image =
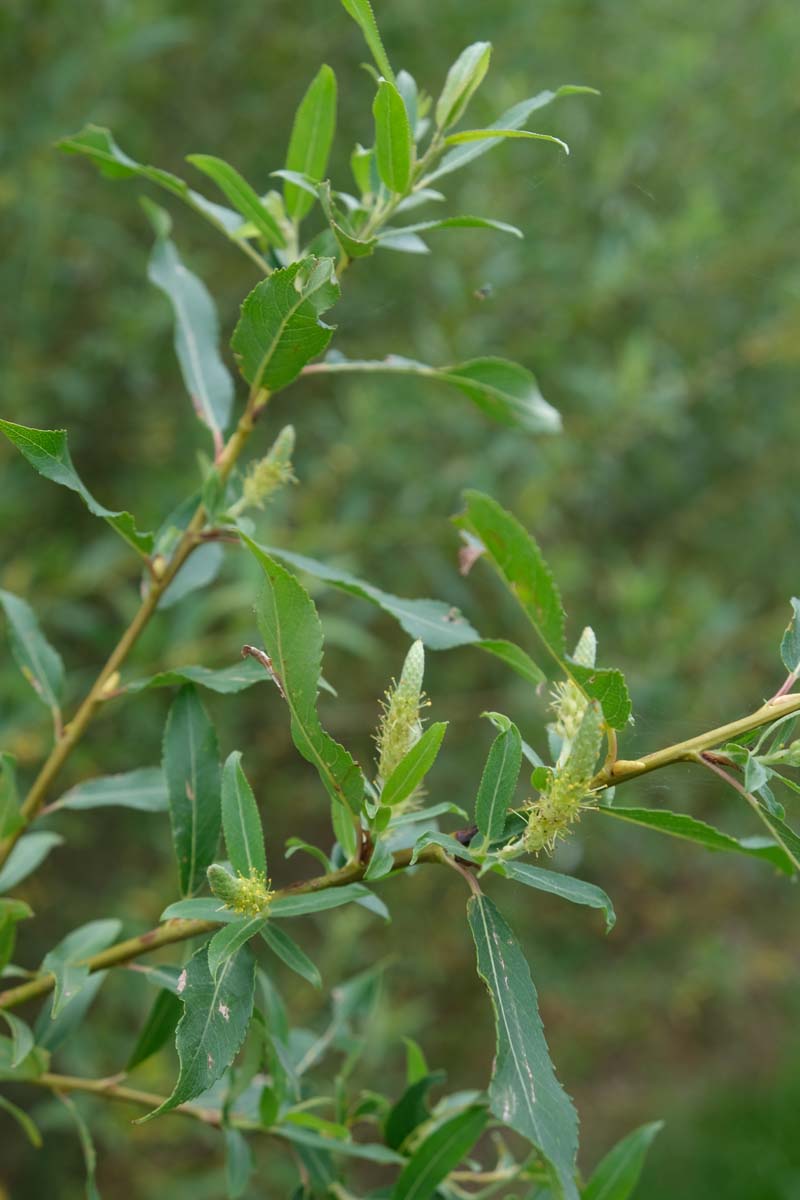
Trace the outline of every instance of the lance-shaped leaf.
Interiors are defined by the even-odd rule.
[[[494,869],[507,878],[544,892],[556,895],[571,902],[602,910],[605,915],[607,933],[614,927],[616,917],[612,903],[608,896],[601,888],[570,876],[554,871],[539,868],[527,863],[512,862],[500,863]]]
[[[64,138],[57,143],[58,148],[65,152],[86,156],[97,165],[103,175],[110,179],[131,178],[141,178],[153,183],[180,198],[212,224],[221,232],[235,242],[242,241],[239,232],[243,224],[240,214],[213,202],[189,187],[184,180],[165,170],[137,162],[120,149],[108,129],[90,124],[77,134]]]
[[[461,118],[475,92],[483,80],[489,68],[492,48],[489,42],[477,42],[467,47],[449,69],[444,86],[436,104],[435,113],[436,123],[439,129],[445,129],[454,124]]]
[[[477,968],[490,993],[495,1014],[497,1045],[493,1076],[489,1090],[491,1111],[502,1121],[530,1141],[550,1163],[557,1177],[564,1200],[579,1200],[575,1180],[575,1163],[578,1139],[578,1120],[574,1107],[555,1076],[539,1016],[537,995],[526,960],[513,933],[493,903],[482,894],[471,898],[468,903],[468,917],[477,952]]]
[[[121,921],[114,919],[92,921],[74,930],[45,955],[42,964],[42,972],[52,972],[55,979],[51,1018],[56,1018],[62,1010],[82,989],[89,980],[90,970],[85,960],[108,947],[117,937],[121,928]]]
[[[390,81],[394,81],[394,74],[385,51],[371,5],[369,0],[341,0],[346,11],[359,26],[369,49],[381,74]]]
[[[421,783],[435,762],[447,728],[447,722],[438,722],[429,727],[396,766],[384,784],[381,793],[381,804],[388,806],[396,805],[407,799]]]
[[[0,590],[0,602],[9,624],[9,637],[12,653],[20,669],[42,702],[54,712],[58,712],[63,689],[64,669],[61,657],[43,635],[34,612],[27,602],[7,591]]]
[[[83,1157],[86,1174],[86,1200],[100,1200],[100,1194],[97,1189],[95,1180],[97,1156],[90,1130],[84,1118],[72,1097],[63,1093],[57,1093],[59,1098],[71,1115],[76,1127]]]
[[[395,618],[401,626],[414,640],[419,639],[430,649],[446,649],[479,641],[479,635],[458,610],[442,601],[422,599],[409,599],[393,595],[357,578],[346,571],[282,548],[261,545],[263,551],[340,590],[373,603]]]
[[[345,227],[345,221],[335,207],[332,198],[330,185],[327,181],[319,185],[318,194],[321,206],[326,219],[335,238],[341,248],[348,257],[354,259],[371,255],[378,242],[377,236],[362,238],[349,232]]]
[[[531,658],[528,654],[515,644],[504,639],[482,639],[476,643],[478,647],[498,658],[534,687],[537,687],[546,680],[545,674]]]
[[[298,944],[281,928],[268,923],[261,931],[261,936],[272,951],[292,970],[317,988],[321,987],[322,981],[319,970]]]
[[[163,770],[167,785],[173,840],[178,866],[181,891],[187,897],[205,883],[207,868],[215,859],[221,824],[219,755],[216,734],[198,698],[194,685],[188,684],[181,689],[170,710],[165,730],[163,752]]]
[[[207,948],[203,947],[193,955],[178,983],[178,994],[184,1005],[184,1012],[176,1030],[176,1044],[180,1065],[178,1080],[170,1097],[159,1107],[140,1120],[146,1121],[196,1097],[211,1087],[231,1064],[244,1040],[253,1010],[255,975],[255,961],[248,947],[244,946],[228,960],[214,979],[209,971]]]
[[[212,977],[216,978],[229,959],[239,951],[241,947],[262,931],[267,920],[266,916],[248,916],[224,925],[211,939],[208,945],[208,967]]]
[[[242,374],[253,389],[265,388],[273,393],[290,383],[307,363],[327,347],[333,330],[318,318],[333,305],[340,295],[332,259],[308,257],[273,273],[255,287],[243,303],[240,318],[234,331],[231,344]]]
[[[431,1116],[427,1103],[427,1095],[431,1088],[442,1083],[446,1077],[443,1071],[428,1073],[423,1056],[418,1063],[408,1065],[413,1071],[422,1068],[422,1074],[416,1078],[409,1080],[409,1085],[404,1093],[387,1114],[384,1125],[384,1136],[387,1143],[392,1149],[399,1149],[408,1136]],[[414,1053],[421,1055],[418,1047],[411,1043],[413,1050],[409,1052],[409,1061]]]
[[[16,940],[16,925],[22,920],[28,919],[33,916],[33,912],[29,905],[23,901],[9,898],[0,898],[0,975],[12,957]]]
[[[91,974],[71,1000],[66,1003],[59,1014],[53,1018],[52,1009],[55,998],[51,995],[40,1011],[34,1027],[35,1039],[38,1047],[54,1052],[69,1041],[83,1022],[108,973],[107,971],[99,971]]]
[[[286,241],[283,233],[272,215],[265,206],[253,188],[236,169],[223,160],[215,156],[200,154],[187,155],[187,161],[212,179],[244,219],[254,225],[259,235],[269,243],[278,247],[285,247]]]
[[[562,421],[557,411],[543,398],[533,375],[524,367],[504,359],[487,357],[439,368],[432,367],[417,361],[393,355],[381,360],[350,360],[338,355],[306,369],[308,373],[374,373],[423,377],[455,386],[492,419],[502,424],[521,428],[531,433],[551,433],[560,431]]]
[[[43,1144],[41,1133],[36,1125],[26,1112],[15,1105],[4,1096],[0,1096],[0,1108],[16,1121],[30,1142],[35,1148],[40,1149]]]
[[[404,1167],[391,1194],[392,1200],[428,1200],[435,1195],[438,1186],[470,1151],[482,1133],[488,1119],[488,1112],[483,1106],[473,1106],[440,1125],[421,1142]]]
[[[104,520],[134,549],[141,555],[147,555],[153,550],[153,534],[138,531],[132,514],[124,511],[118,512],[106,508],[97,502],[79,478],[71,459],[68,447],[66,430],[40,430],[0,420],[0,429],[42,476],[64,486],[78,494],[92,513]]]
[[[553,143],[561,147],[565,153],[569,155],[569,147],[565,142],[555,136],[530,131],[507,129],[476,129],[472,130],[463,130],[447,136],[444,141],[446,145],[457,145],[484,140],[490,140],[494,141],[505,138],[538,140]]]
[[[616,729],[624,728],[630,716],[630,700],[622,673],[616,670],[582,666],[573,662],[566,654],[565,617],[558,588],[537,544],[516,518],[487,496],[475,491],[466,491],[465,496],[466,506],[463,514],[456,518],[456,524],[477,538],[486,549],[486,554],[526,614],[551,657],[587,696],[600,702],[606,722]]]
[[[285,164],[288,171],[301,173],[316,182],[321,181],[325,175],[336,123],[337,86],[335,74],[330,67],[323,64],[304,96],[295,115]],[[284,184],[284,197],[287,214],[296,221],[301,220],[311,208],[315,197],[287,180]]]
[[[502,834],[505,823],[507,810],[515,792],[521,767],[522,757],[521,737],[517,726],[502,714],[486,713],[500,730],[489,752],[480,783],[475,806],[475,821],[487,844],[499,838]]]
[[[16,779],[16,761],[13,755],[0,751],[0,839],[15,833],[21,828],[23,821],[20,809]]]
[[[582,1200],[631,1200],[640,1178],[648,1151],[655,1137],[664,1126],[661,1120],[637,1128],[617,1143],[598,1165],[582,1192]]]
[[[366,899],[374,900],[378,899],[362,884],[353,883],[316,892],[308,892],[295,895],[284,895],[274,900],[269,908],[270,918],[291,918],[331,909],[349,903]],[[384,908],[382,914],[388,920],[388,913]]]
[[[254,542],[242,535],[245,542],[263,569],[265,581],[256,605],[259,628],[289,709],[293,742],[301,755],[315,766],[330,796],[355,813],[360,813],[364,792],[364,781],[360,768],[347,751],[323,730],[316,709],[318,687],[321,672],[323,641],[321,625],[313,601],[297,579],[262,551]]]
[[[12,1070],[17,1068],[23,1062],[34,1047],[34,1034],[28,1025],[14,1014],[5,1009],[0,1009],[0,1016],[5,1022],[10,1032],[12,1045],[10,1064]]]
[[[740,839],[727,834],[706,823],[688,815],[661,809],[655,810],[624,806],[601,805],[588,811],[650,829],[697,844],[709,850],[743,854],[766,861],[787,875],[795,874],[795,868],[790,857],[783,848],[771,839],[754,837]]]
[[[504,222],[492,219],[465,215],[436,219],[402,227],[387,227],[378,236],[379,240],[387,237],[392,238],[402,235],[414,234],[453,228],[481,228],[507,233],[521,239],[524,235],[520,229]]]
[[[60,835],[50,832],[36,832],[24,835],[20,838],[0,871],[0,893],[10,890],[23,880],[37,868],[55,846],[59,845],[64,841]]]
[[[402,195],[410,186],[414,153],[414,141],[406,107],[402,97],[394,84],[385,78],[380,81],[373,107],[375,130],[375,160],[380,178],[390,192]]]
[[[160,989],[126,1065],[126,1071],[130,1071],[159,1051],[173,1035],[183,1010],[180,1000],[174,990]]]
[[[145,812],[162,812],[168,810],[168,794],[162,767],[139,768],[131,772],[88,780],[70,789],[53,805],[52,809],[88,810],[105,807],[123,807]]]
[[[212,298],[201,279],[188,270],[181,260],[175,245],[169,237],[171,221],[166,211],[150,204],[157,235],[148,266],[148,278],[169,298],[174,314],[174,344],[183,379],[197,416],[209,428],[217,443],[229,424],[234,393],[233,380],[219,353],[219,329],[216,311]]]
[[[224,764],[222,776],[222,824],[228,856],[235,871],[246,877],[256,872],[266,875],[267,866],[263,832],[260,818],[254,795],[241,765],[241,752],[233,751]]]
[[[780,651],[782,660],[788,672],[793,675],[800,673],[800,599],[793,596],[791,600],[792,612],[792,617],[785,631],[781,642]]]
[[[434,170],[425,176],[425,182],[428,183],[462,167],[474,159],[500,144],[503,139],[501,131],[521,129],[531,113],[560,97],[577,94],[598,94],[595,88],[573,85],[565,85],[554,91],[546,90],[513,106],[505,112],[483,132],[494,136],[466,142],[456,146],[446,153]]]
[[[192,683],[209,689],[220,694],[235,694],[267,679],[262,666],[252,659],[245,659],[228,667],[217,669],[196,665],[172,668],[141,680],[135,680],[121,686],[124,693],[134,694],[149,688],[176,687],[186,683]]]

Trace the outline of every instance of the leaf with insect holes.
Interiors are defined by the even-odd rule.
[[[139,554],[145,556],[152,552],[154,542],[152,533],[142,533],[136,527],[134,517],[129,512],[109,510],[96,501],[79,477],[72,462],[68,447],[66,430],[39,430],[0,419],[0,431],[6,436],[41,475],[77,493],[91,513],[103,519]]]
[[[482,895],[475,895],[468,901],[468,918],[477,953],[477,970],[490,992],[495,1015],[497,1045],[494,1068],[489,1090],[491,1112],[500,1120],[532,1143],[552,1166],[560,1185],[563,1200],[578,1200],[579,1195],[575,1180],[575,1162],[578,1139],[578,1118],[572,1103],[557,1079],[551,1062],[539,1015],[537,995],[525,957],[513,933],[491,900]]]
[[[257,285],[245,300],[231,342],[241,373],[254,390],[265,388],[273,393],[292,382],[308,362],[328,346],[333,329],[322,322],[319,316],[336,302],[340,294],[332,259],[308,257],[276,271]]]
[[[381,79],[373,106],[375,129],[375,160],[380,178],[391,193],[401,194],[408,190],[411,182],[414,156],[414,142],[405,104],[395,85],[387,79]]]
[[[316,709],[323,648],[322,629],[313,601],[297,579],[267,555],[243,534],[243,540],[264,571],[264,583],[258,599],[256,609],[260,631],[285,696],[290,715],[292,738],[300,754],[315,766],[329,795],[354,813],[360,813],[364,795],[364,778],[358,765],[346,750],[323,730]]]
[[[283,248],[286,244],[285,236],[275,220],[252,187],[234,167],[218,157],[201,154],[188,155],[186,160],[212,179],[246,221],[254,225],[258,233],[267,243]]]
[[[171,220],[165,211],[153,205],[157,236],[148,266],[148,279],[168,297],[174,313],[174,345],[183,379],[198,418],[211,432],[217,444],[229,423],[234,395],[233,380],[219,353],[219,328],[215,305],[204,283],[183,265],[174,242],[168,236]]]
[[[519,603],[548,652],[562,670],[589,697],[600,703],[605,721],[615,729],[623,729],[630,718],[631,706],[623,675],[617,670],[582,666],[573,662],[566,654],[565,617],[558,588],[537,544],[516,518],[488,496],[476,491],[466,491],[464,512],[454,522],[474,537],[485,547],[486,555]]]
[[[34,612],[27,602],[9,592],[0,590],[0,603],[8,620],[11,648],[15,661],[41,701],[52,710],[58,710],[63,690],[64,666],[60,656],[43,635]]]
[[[337,87],[335,73],[324,63],[307,90],[296,112],[287,152],[286,167],[288,171],[301,173],[317,183],[324,178],[334,134],[336,121]],[[286,179],[283,190],[287,216],[297,221],[301,220],[313,206],[314,197]]]
[[[542,396],[532,373],[520,365],[505,359],[486,357],[438,368],[395,355],[382,360],[350,360],[338,354],[331,354],[326,360],[313,366],[313,373],[371,373],[414,376],[450,384],[465,395],[490,418],[501,424],[520,428],[530,433],[555,433],[561,429],[561,419],[558,413]]]
[[[177,993],[185,1008],[176,1032],[176,1044],[180,1065],[178,1080],[170,1097],[137,1123],[145,1122],[196,1097],[210,1088],[232,1063],[244,1040],[253,1010],[255,975],[255,960],[248,946],[244,946],[226,961],[215,978],[210,974],[207,947],[201,947],[193,956],[182,973],[177,986]]]
[[[226,847],[231,864],[236,872],[246,877],[256,872],[265,875],[267,870],[266,856],[262,826],[254,795],[241,765],[241,752],[235,750],[228,757],[223,768],[221,801],[222,823]]]
[[[173,840],[178,866],[182,895],[189,896],[205,883],[207,867],[214,861],[221,827],[219,754],[216,734],[198,698],[194,686],[188,683],[179,692],[169,712],[164,736],[163,755],[163,770],[167,785]]]

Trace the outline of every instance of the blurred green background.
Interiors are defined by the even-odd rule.
[[[391,58],[434,92],[464,44],[490,37],[496,54],[469,123],[491,120],[516,100],[564,82],[594,85],[602,96],[565,98],[530,123],[570,142],[569,160],[547,145],[510,143],[446,180],[450,211],[491,215],[523,227],[524,244],[479,230],[434,234],[429,259],[385,252],[354,267],[335,315],[338,348],[361,358],[395,352],[438,364],[491,352],[523,361],[564,416],[564,435],[538,440],[490,424],[460,396],[407,380],[309,380],[277,397],[256,450],[288,419],[298,427],[297,486],[259,518],[259,536],[344,566],[387,590],[457,603],[485,635],[527,639],[522,620],[482,566],[465,581],[456,572],[457,537],[448,520],[465,485],[487,489],[536,532],[561,582],[575,639],[587,620],[597,629],[603,660],[627,671],[638,720],[622,751],[629,757],[748,711],[781,681],[777,646],[798,581],[797,366],[800,359],[800,279],[797,250],[800,25],[787,0],[641,0],[637,5],[571,0],[378,1],[376,10]],[[279,0],[233,5],[222,0],[7,0],[0,11],[3,104],[1,185],[2,416],[31,425],[68,428],[74,461],[95,495],[152,528],[196,483],[205,437],[194,421],[173,359],[169,306],[145,279],[151,238],[134,184],[103,181],[89,164],[57,154],[52,141],[90,121],[110,126],[128,154],[183,174],[187,152],[221,154],[264,190],[283,158],[291,113],[321,60],[332,64],[341,84],[334,180],[348,188],[347,160],[353,141],[370,142],[372,91],[359,32],[334,0]],[[639,1193],[650,1200],[793,1200],[800,1195],[800,1045],[794,889],[754,865],[587,819],[557,862],[610,892],[620,920],[608,939],[596,915],[496,882],[491,891],[526,944],[554,1060],[581,1113],[584,1169],[634,1124],[666,1118]],[[493,1054],[490,1007],[473,970],[460,881],[424,870],[382,889],[395,917],[388,930],[362,909],[309,918],[297,929],[330,986],[388,954],[385,1000],[359,1077],[364,1085],[402,1083],[402,1034],[415,1036],[456,1088],[485,1084]],[[43,481],[5,444],[0,447],[0,585],[28,597],[68,664],[70,697],[78,699],[138,602],[136,570],[126,549],[70,495]],[[151,925],[177,888],[166,821],[110,810],[61,814],[52,822],[68,840],[23,890],[39,917],[25,927],[19,958],[30,968],[65,931],[96,916],[119,916],[131,932]],[[224,753],[239,747],[262,803],[275,881],[285,882],[313,866],[281,857],[291,833],[328,845],[327,805],[311,772],[294,754],[276,694],[262,687],[232,698],[208,696]],[[490,737],[482,709],[506,710],[541,748],[545,703],[497,663],[467,649],[428,657],[432,717],[452,722],[431,791],[470,806]],[[85,1102],[100,1145],[99,1185],[104,1198],[219,1197],[224,1194],[219,1140],[175,1119],[134,1129],[129,1111]],[[349,597],[317,591],[328,640],[325,673],[341,694],[323,702],[326,725],[366,763],[380,694],[400,665],[408,640],[389,618]],[[233,550],[215,587],[163,613],[138,645],[128,676],[171,662],[225,666],[253,636],[254,573]],[[1,1114],[3,1199],[84,1195],[79,1148],[53,1103],[35,1096],[49,1149],[35,1156]],[[168,693],[152,693],[108,707],[60,782],[157,763]],[[95,1075],[116,1072],[127,1057],[153,993],[130,971],[110,977],[86,1026],[59,1055],[60,1069]],[[172,205],[181,255],[212,289],[227,333],[256,276],[199,218]],[[738,834],[757,832],[734,798],[686,767],[631,785],[625,800],[692,811]],[[5,652],[0,675],[0,742],[29,778],[48,745],[42,711]],[[282,1152],[265,1145],[249,1197],[288,1195]],[[294,1020],[320,1023],[322,1000],[301,980],[278,974]],[[175,1064],[167,1051],[139,1073],[141,1087],[169,1088]]]

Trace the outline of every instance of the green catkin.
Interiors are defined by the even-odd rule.
[[[587,709],[588,699],[573,680],[555,683],[552,695],[551,708],[556,719],[548,728],[560,741],[561,745],[556,767],[561,768],[568,759],[571,748]],[[583,631],[572,656],[575,662],[584,666],[594,666],[596,657],[596,638],[592,628],[587,626]]]
[[[544,850],[552,851],[558,839],[567,835],[571,827],[579,818],[581,809],[588,806],[594,796],[590,786],[603,741],[604,723],[598,703],[587,701],[584,715],[572,743],[570,752],[563,766],[554,774],[547,787],[529,811],[528,824],[522,838],[524,849],[531,854]]]
[[[422,690],[425,663],[423,642],[417,640],[412,645],[406,657],[399,681],[391,686],[381,704],[382,712],[376,737],[378,752],[378,784],[382,786],[400,762],[421,737],[423,727],[419,711],[427,704]]]
[[[271,889],[264,873],[252,867],[248,876],[244,876],[240,873],[235,876],[220,864],[213,864],[207,868],[207,877],[212,894],[228,908],[244,916],[254,916],[265,915],[269,908],[274,893]]]
[[[242,496],[231,511],[237,515],[248,508],[263,508],[266,502],[279,490],[288,483],[296,482],[291,461],[295,445],[295,431],[293,426],[287,425],[279,433],[266,456],[257,462],[251,464],[244,479]]]

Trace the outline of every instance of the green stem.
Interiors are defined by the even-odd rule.
[[[170,560],[151,582],[148,591],[135,615],[101,670],[71,721],[66,725],[34,781],[21,808],[22,822],[20,828],[0,842],[0,866],[6,861],[17,840],[38,815],[45,801],[49,789],[75,747],[79,743],[98,709],[108,697],[114,686],[114,678],[154,614],[165,591],[185,562],[200,543],[199,535],[207,517],[201,502],[184,532]],[[235,430],[220,453],[215,467],[223,483],[227,480],[253,429],[256,419],[268,400],[268,392],[259,392],[251,395],[246,408]]]

